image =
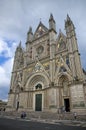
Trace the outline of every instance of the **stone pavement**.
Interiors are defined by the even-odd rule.
[[[4,116],[4,118],[17,119],[17,120],[26,121],[30,121],[37,122],[46,123],[53,124],[64,125],[73,126],[77,126],[86,127],[86,121],[82,121],[72,120],[57,120],[59,119],[56,120],[48,119],[34,118],[27,118],[27,117],[24,119],[19,118],[21,117],[14,117],[16,118],[9,116]]]
[[[84,121],[70,120],[56,120],[46,119],[48,120],[44,119],[36,119],[32,118],[34,119],[29,119],[29,121],[36,121],[44,123],[48,123],[53,124],[63,125],[76,126],[86,127],[86,122]],[[27,121],[28,121],[28,119],[24,119]]]
[[[36,118],[27,117],[24,119],[20,119],[22,118],[18,115],[19,116],[15,116],[9,115],[11,116],[7,115],[8,116],[4,115],[0,115],[0,118],[7,118],[20,120],[25,121],[33,121],[45,123],[55,124],[62,125],[76,126],[86,127],[86,121],[79,120],[81,121],[70,119],[71,120],[63,119],[54,119],[52,118],[48,119],[44,118],[44,119],[39,116],[40,117]]]

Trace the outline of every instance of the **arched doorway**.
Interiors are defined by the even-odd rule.
[[[69,82],[68,77],[66,75],[62,75],[61,77],[60,75],[59,82],[59,107],[61,108],[65,108],[65,111],[68,112],[70,111],[70,100],[69,89],[69,85],[68,87]]]
[[[28,97],[32,97],[30,98],[28,98],[27,105],[28,103],[27,107],[32,110],[35,111],[43,111],[45,108],[46,102],[45,104],[46,100],[46,95],[45,90],[49,85],[49,80],[46,74],[42,72],[42,73],[37,72],[37,73],[34,74],[29,77],[25,86],[25,89],[29,91],[28,96]]]

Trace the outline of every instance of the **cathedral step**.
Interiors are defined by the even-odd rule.
[[[42,112],[26,112],[26,115],[27,119],[34,119],[32,118],[37,119],[43,119],[56,120],[74,120],[74,114],[72,113],[64,113],[60,114],[56,113]],[[5,116],[16,118],[21,118],[21,113],[23,112],[14,111],[12,112],[6,112],[0,113],[0,115]],[[86,121],[86,115],[85,114],[83,115],[77,115],[77,118],[76,116],[77,120],[79,120]]]

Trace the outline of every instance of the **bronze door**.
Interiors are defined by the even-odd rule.
[[[42,94],[36,94],[35,99],[35,111],[42,111]]]

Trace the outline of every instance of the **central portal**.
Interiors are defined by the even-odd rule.
[[[42,111],[42,94],[36,94],[35,97],[35,111]]]

